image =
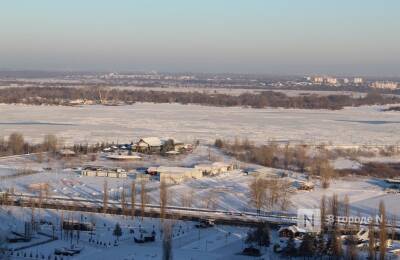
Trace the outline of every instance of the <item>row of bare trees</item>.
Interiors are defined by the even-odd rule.
[[[396,162],[368,162],[363,164],[361,168],[355,169],[342,169],[337,171],[338,174],[343,175],[355,174],[363,176],[372,176],[380,178],[395,178],[400,177],[400,163]]]
[[[256,176],[250,183],[249,188],[251,201],[252,205],[256,208],[258,213],[264,209],[269,210],[277,208],[281,210],[287,210],[291,203],[290,200],[290,193],[289,191],[290,183],[285,180],[279,179],[268,179]]]
[[[58,150],[64,148],[69,148],[77,154],[84,154],[95,153],[100,151],[107,147],[115,144],[106,142],[91,144],[86,143],[80,144],[75,144],[70,147],[66,147],[63,140],[52,134],[48,134],[44,135],[42,142],[36,144],[26,141],[24,135],[18,132],[13,132],[6,138],[0,138],[0,156],[17,155],[30,153],[34,153],[49,152],[54,153]]]
[[[130,214],[133,220],[136,215],[136,204],[135,206],[136,200],[136,182],[132,181],[130,188],[130,204],[131,206],[129,210],[126,192],[126,188],[123,187],[120,195],[120,199],[122,214],[126,216]],[[146,185],[146,181],[141,179],[140,184],[140,206],[141,218],[143,219],[145,215],[146,205],[149,201],[149,196],[147,192]],[[109,194],[108,183],[106,179],[103,184],[103,212],[107,214],[109,207]],[[164,208],[165,210],[165,205]]]
[[[321,149],[318,155],[312,155],[307,145],[293,145],[287,144],[282,147],[274,143],[257,146],[246,139],[240,140],[237,137],[234,142],[231,142],[219,139],[215,140],[215,146],[220,149],[221,149],[227,154],[245,162],[255,163],[263,166],[283,169],[288,170],[296,170],[302,172],[307,172],[310,178],[320,178],[323,187],[328,189],[331,180],[336,174],[335,170],[330,163],[327,155],[324,150]]]
[[[16,132],[9,134],[8,138],[0,138],[0,156],[15,155],[25,154],[29,153],[46,152],[55,152],[60,144],[60,140],[54,135],[50,134],[44,136],[42,143],[37,144],[33,144],[25,141],[23,134]]]
[[[329,160],[325,157],[315,157],[311,162],[310,164],[309,173],[311,177],[315,177],[320,178],[322,187],[325,188],[329,188],[331,179],[335,176],[335,170],[329,162]]]
[[[304,172],[310,160],[308,153],[308,147],[302,144],[294,145],[286,144],[283,148],[275,143],[256,146],[255,144],[246,139],[235,138],[233,142],[226,140],[219,139],[215,140],[215,146],[229,155],[233,156],[242,161],[254,163],[265,166],[270,167],[286,169],[296,169],[302,172]]]

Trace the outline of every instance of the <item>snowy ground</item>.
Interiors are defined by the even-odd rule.
[[[71,162],[52,161],[41,163],[36,162],[34,155],[18,157],[0,158],[0,176],[9,176],[18,169],[31,168],[39,172],[30,175],[3,179],[0,183],[0,189],[14,188],[16,193],[32,193],[29,184],[45,182],[50,185],[50,196],[85,199],[97,199],[101,201],[104,180],[107,179],[111,202],[118,202],[122,187],[128,188],[134,179],[134,174],[124,179],[89,177],[83,177],[71,169]],[[96,222],[96,233],[92,236],[103,245],[88,242],[90,235],[84,232],[80,234],[79,245],[85,248],[80,255],[70,259],[161,259],[161,238],[158,232],[157,242],[141,245],[133,243],[133,236],[130,232],[131,228],[137,233],[141,229],[151,232],[153,229],[159,231],[159,220],[147,218],[143,223],[138,217],[135,221],[125,217],[96,214],[63,212],[65,218]],[[287,211],[294,214],[298,208],[318,208],[323,195],[329,197],[336,193],[341,201],[347,195],[350,201],[350,215],[355,216],[375,216],[380,200],[385,202],[388,215],[400,215],[399,194],[386,193],[385,189],[389,186],[382,180],[369,178],[347,177],[346,178],[334,179],[328,189],[322,189],[317,180],[314,191],[294,191],[291,196],[291,204]],[[212,200],[212,208],[233,211],[249,211],[254,210],[250,201],[249,183],[253,180],[252,175],[247,175],[238,170],[226,174],[189,181],[168,187],[169,205],[182,206],[184,196],[192,194],[192,207],[206,208],[208,200]],[[218,226],[214,228],[200,231],[200,235],[191,222],[175,221],[173,246],[175,259],[251,259],[238,254],[244,247],[243,240],[249,228]],[[210,152],[206,146],[200,146],[190,155],[168,158],[153,156],[132,164],[133,167],[156,165],[171,165],[190,166],[197,162],[208,162],[209,153],[220,160],[229,161],[230,157],[224,156],[213,149]],[[23,222],[31,220],[31,208],[3,207],[0,211],[0,230],[11,229],[22,232]],[[71,241],[61,239],[38,246],[21,250],[21,254],[49,256],[57,248],[70,246]],[[61,212],[50,210],[36,209],[34,218],[59,223]],[[159,181],[153,180],[146,184],[151,203],[158,204],[159,196]],[[114,246],[113,228],[117,222],[122,226],[123,234],[117,246]],[[305,180],[305,175],[289,171],[287,179],[292,181]],[[336,166],[352,166],[355,161],[339,159]],[[92,163],[113,165],[117,163],[98,158],[100,159]],[[42,226],[42,231],[47,234],[53,234],[50,226]],[[273,254],[271,247],[264,252],[269,260],[271,256],[280,257]],[[47,239],[41,235],[35,240],[39,242]],[[243,167],[258,167],[254,165],[243,164]],[[282,170],[268,169],[272,172],[279,172]],[[56,235],[61,237],[60,231],[56,229]],[[43,167],[51,167],[51,170],[43,170]],[[14,244],[9,246],[16,248],[20,245]],[[268,210],[282,210],[276,207]],[[14,257],[14,259],[27,259],[22,257]],[[137,193],[141,186],[137,185]],[[76,244],[76,236],[72,243]],[[139,193],[136,197],[139,203]]]
[[[340,170],[343,169],[358,169],[362,167],[362,164],[361,164],[357,161],[347,158],[340,157],[338,158],[332,162],[331,162],[333,167],[336,169]],[[377,157],[372,158],[378,160]]]
[[[84,248],[80,254],[74,257],[64,257],[64,259],[136,259],[162,259],[162,234],[159,230],[162,226],[159,219],[144,218],[143,222],[139,216],[133,220],[129,217],[123,217],[100,214],[82,214],[74,212],[47,210],[34,211],[34,219],[47,221],[53,223],[55,227],[54,233],[58,240],[41,245],[15,251],[12,259],[28,259],[21,257],[16,257],[17,251],[20,256],[33,254],[34,258],[37,253],[39,257],[52,255],[54,260],[54,250],[63,247],[68,247],[72,244]],[[184,260],[191,259],[195,260],[206,259],[254,259],[239,254],[245,246],[244,241],[248,228],[219,225],[205,229],[196,229],[193,222],[185,221],[169,220],[165,222],[173,224],[173,235],[172,250],[174,258]],[[13,225],[0,224],[4,230],[23,232],[23,223],[31,220],[31,210],[13,207],[0,209],[0,218]],[[61,215],[65,219],[73,219],[96,224],[96,230],[91,236],[89,232],[80,232],[78,241],[76,231],[72,240],[60,231]],[[156,241],[145,244],[138,244],[134,242],[134,237],[138,237],[141,232],[151,233],[154,229],[156,233]],[[116,238],[112,235],[116,223],[119,223],[122,229],[122,235],[116,245],[114,245]],[[41,225],[41,232],[52,236],[53,232],[52,225]],[[9,248],[20,248],[21,243],[8,244]],[[264,249],[264,253],[271,255],[272,246],[268,249]],[[39,235],[37,235],[33,242],[40,240]],[[90,237],[95,242],[89,243]],[[276,237],[275,230],[272,235]],[[101,245],[96,242],[100,241]]]
[[[111,200],[119,200],[123,186],[127,191],[135,177],[134,167],[161,165],[191,166],[197,162],[208,162],[208,149],[204,146],[200,146],[193,154],[173,159],[162,159],[158,157],[137,162],[131,165],[132,170],[126,179],[81,176],[68,165],[64,163],[44,163],[40,164],[35,161],[33,156],[19,158],[15,157],[0,160],[0,176],[6,176],[19,167],[28,167],[39,171],[30,175],[13,178],[6,178],[0,182],[0,190],[12,188],[18,193],[35,193],[29,185],[36,183],[47,183],[50,187],[50,196],[59,196],[67,198],[96,199],[101,201],[104,181],[107,180]],[[250,201],[249,185],[253,178],[251,175],[247,175],[238,170],[212,177],[207,177],[197,180],[191,180],[183,183],[170,186],[168,190],[170,195],[169,205],[182,206],[188,195],[192,197],[192,207],[217,209],[233,211],[249,211],[254,210]],[[319,206],[322,195],[331,196],[338,193],[340,200],[348,194],[353,214],[373,214],[377,211],[380,200],[384,200],[389,214],[400,215],[400,207],[397,202],[400,194],[388,193],[384,190],[388,187],[383,180],[357,177],[348,177],[333,180],[329,189],[322,189],[316,180],[316,188],[312,191],[296,191],[291,196],[292,205],[286,210],[295,213],[298,208],[313,208]],[[149,203],[159,204],[159,181],[151,180],[145,185],[150,199]],[[305,176],[298,173],[289,172],[288,181],[305,181]],[[229,162],[229,158],[218,154],[213,149],[212,154],[222,160]],[[100,159],[94,163],[103,165],[108,162],[103,159]],[[344,166],[350,162],[339,161],[339,166]],[[41,168],[51,166],[53,170],[45,170]],[[281,172],[281,170],[268,169],[272,172]],[[141,184],[137,183],[137,193],[140,189]],[[268,210],[283,210],[278,208]],[[241,165],[245,167],[250,165]]]
[[[6,136],[15,131],[19,131],[31,140],[41,141],[44,134],[51,133],[63,138],[68,143],[105,141],[126,142],[145,136],[168,136],[177,138],[184,141],[192,141],[196,139],[212,141],[217,138],[232,139],[236,137],[248,138],[259,143],[265,142],[269,140],[285,140],[300,141],[312,143],[331,142],[335,144],[366,144],[391,145],[400,143],[400,122],[398,112],[382,112],[379,106],[348,108],[338,111],[316,110],[280,109],[257,109],[234,107],[223,108],[192,105],[139,103],[129,106],[112,107],[108,106],[93,106],[71,107],[12,105],[0,105],[0,136]]]

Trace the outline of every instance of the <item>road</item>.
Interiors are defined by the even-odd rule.
[[[297,221],[297,216],[294,214],[275,212],[266,212],[261,215],[251,212],[247,212],[229,211],[187,207],[171,206],[166,206],[166,218],[198,221],[201,219],[212,219],[218,224],[243,225],[254,225],[262,221],[268,222],[272,224],[295,224]],[[104,213],[103,201],[98,200],[76,199],[57,197],[43,198],[40,206],[40,197],[26,194],[20,194],[18,195],[8,195],[6,204],[9,205],[24,207],[30,207],[34,203],[36,207],[51,209],[60,209],[72,211],[90,212],[99,213]],[[131,203],[126,203],[127,210],[123,211],[120,202],[112,201],[108,201],[106,210],[106,214],[127,215],[131,214]],[[145,204],[144,216],[149,217],[160,217],[160,205],[152,204]],[[142,214],[140,203],[135,203],[135,215],[139,216]]]

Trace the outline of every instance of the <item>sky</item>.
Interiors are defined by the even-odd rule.
[[[317,74],[384,76],[400,76],[400,1],[396,0],[172,0],[67,0],[63,1],[45,0],[29,0],[7,1],[0,2],[0,69],[122,71],[154,70],[168,72],[221,72],[287,75],[292,74]]]

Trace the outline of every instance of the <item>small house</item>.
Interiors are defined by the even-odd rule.
[[[57,154],[61,157],[72,157],[76,155],[77,154],[73,151],[69,149],[62,149],[58,151]]]
[[[297,190],[309,191],[313,190],[315,186],[314,183],[310,182],[302,181],[295,181],[293,184],[294,187],[298,189]]]
[[[68,221],[64,220],[62,223],[62,228],[65,230],[71,230],[88,231],[92,231],[96,228],[95,227],[92,223],[79,222],[75,221]]]
[[[160,152],[163,144],[163,142],[160,138],[154,137],[146,137],[148,138],[143,138],[138,141],[140,142],[137,142],[135,148],[136,146],[137,151],[144,153],[153,153]]]
[[[279,237],[288,238],[293,238],[302,237],[306,232],[305,230],[300,228],[295,225],[290,226],[282,227],[278,230]]]
[[[356,235],[356,239],[357,237],[358,242],[364,242],[369,241],[369,229],[365,228],[361,228],[359,232]]]

